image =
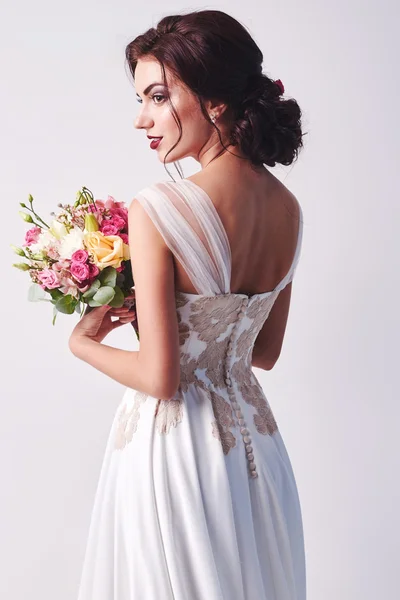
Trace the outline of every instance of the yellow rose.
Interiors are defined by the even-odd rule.
[[[89,232],[84,235],[84,239],[85,245],[88,251],[92,256],[96,265],[101,270],[109,266],[116,268],[120,267],[123,260],[128,260],[130,257],[129,247],[118,235],[112,235],[104,236],[102,232],[98,231],[93,232]]]

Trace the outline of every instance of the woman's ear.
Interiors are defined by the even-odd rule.
[[[215,115],[216,119],[220,119],[227,109],[228,108],[226,104],[221,102],[217,100],[210,100],[205,103],[205,106],[209,115]]]

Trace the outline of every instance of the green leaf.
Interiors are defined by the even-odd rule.
[[[88,301],[88,305],[91,307],[99,307],[104,305],[96,301],[92,298],[91,297]]]
[[[86,299],[87,298],[92,298],[101,286],[101,283],[99,279],[96,279],[92,284],[90,288],[87,291],[83,293],[82,297]]]
[[[106,267],[106,268],[102,270],[98,277],[100,280],[102,286],[107,286],[113,288],[115,288],[117,275],[118,273],[114,267]]]
[[[125,299],[124,295],[121,289],[117,286],[114,288],[115,294],[112,300],[108,303],[111,307],[116,308],[122,307]]]
[[[71,295],[65,295],[56,302],[55,308],[60,312],[66,314],[73,314],[76,305],[78,301],[76,298]]]
[[[115,291],[113,287],[109,286],[102,286],[96,293],[93,297],[93,300],[100,303],[100,305],[110,304],[110,303],[113,299],[115,295]]]
[[[51,289],[49,292],[53,300],[57,300],[63,297],[64,297],[64,295],[59,289],[55,288],[56,289]]]
[[[41,300],[45,298],[45,296],[46,292],[41,288],[41,286],[35,283],[32,283],[28,290],[28,301],[32,302],[36,302]]]

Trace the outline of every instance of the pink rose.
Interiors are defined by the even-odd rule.
[[[114,235],[118,235],[119,231],[118,227],[109,220],[105,220],[102,225],[101,227],[101,231],[105,236]]]
[[[124,208],[114,208],[110,210],[110,213],[112,217],[118,216],[119,218],[123,219],[126,225],[127,225],[128,221],[128,209]]]
[[[87,251],[83,249],[78,249],[72,254],[71,259],[73,262],[78,263],[86,263],[87,260],[89,255]]]
[[[120,233],[119,235],[121,239],[122,239],[124,243],[128,245],[129,243],[129,241],[128,234]]]
[[[88,278],[89,276],[89,268],[87,264],[85,264],[78,262],[72,262],[70,269],[70,271],[73,276],[76,279],[81,282]]]
[[[90,279],[94,278],[98,275],[100,271],[96,264],[92,264],[94,263],[89,263],[89,277]]]
[[[22,246],[29,246],[33,243],[37,243],[39,235],[41,232],[41,228],[37,226],[35,226],[27,231],[25,235],[25,242]]]
[[[124,229],[127,225],[127,224],[126,220],[121,217],[117,215],[115,215],[108,221],[114,225],[120,230]]]
[[[55,271],[47,268],[37,273],[37,277],[39,280],[46,288],[51,289],[58,288],[61,282],[59,274]]]

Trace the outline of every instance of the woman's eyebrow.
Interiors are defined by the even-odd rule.
[[[146,95],[147,95],[154,86],[159,85],[164,85],[163,83],[157,82],[153,82],[144,90],[143,94]],[[135,94],[139,97],[140,97],[138,93]]]

